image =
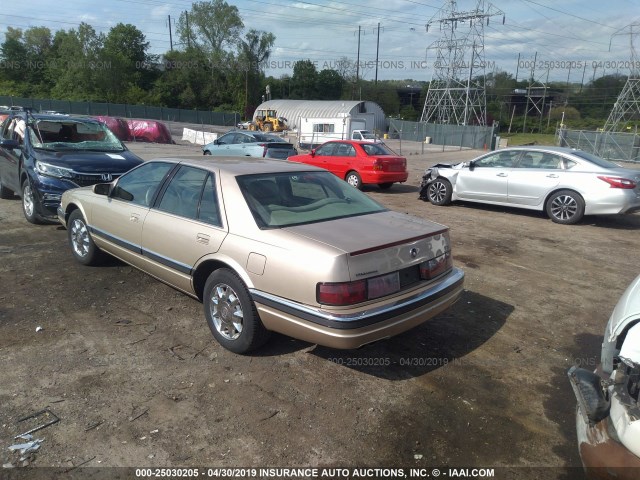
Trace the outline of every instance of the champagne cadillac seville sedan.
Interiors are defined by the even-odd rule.
[[[217,342],[231,351],[243,354],[263,345],[271,331],[334,348],[354,348],[401,333],[428,320],[453,304],[462,291],[464,272],[453,267],[448,228],[429,221],[391,211],[325,170],[303,164],[265,159],[241,159],[231,157],[215,159],[158,159],[142,164],[111,183],[65,191],[57,216],[67,229],[72,254],[81,264],[96,264],[106,252],[203,302],[206,320]]]

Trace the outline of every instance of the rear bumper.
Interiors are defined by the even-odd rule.
[[[596,198],[591,199],[587,197],[586,202],[585,214],[589,215],[608,214],[630,214],[640,210],[640,193],[635,190],[617,189],[608,189],[605,195],[600,195]]]
[[[408,177],[408,172],[379,172],[375,173],[367,172],[369,173],[362,172],[362,182],[365,184],[395,183],[407,182]]]
[[[266,328],[302,340],[338,349],[351,349],[402,333],[421,324],[450,307],[458,298],[463,291],[464,274],[462,270],[455,268],[436,284],[427,289],[409,297],[368,309],[343,315],[311,308],[290,302],[256,291],[251,292],[261,319]]]
[[[637,480],[640,476],[640,458],[632,453],[609,433],[612,428],[610,424],[610,416],[592,426],[586,422],[580,412],[576,408],[576,427],[580,454],[587,478],[591,480],[609,479],[624,480]]]

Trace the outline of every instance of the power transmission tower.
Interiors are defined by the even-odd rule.
[[[629,35],[631,55],[630,72],[629,76],[610,113],[604,127],[604,131],[623,131],[627,126],[628,122],[640,120],[640,59],[636,52],[634,44],[635,37],[640,31],[640,23],[635,23],[625,27],[612,35],[612,41],[615,36],[625,35]],[[628,33],[623,33],[622,30],[628,30]]]
[[[485,7],[485,0],[477,0],[475,9],[468,11],[458,11],[456,0],[448,0],[426,25],[427,33],[429,28],[438,24],[442,37],[427,48],[436,50],[436,59],[434,65],[434,72],[427,95],[421,118],[422,122],[465,125],[471,124],[486,125],[485,60],[484,27],[492,16],[502,15],[504,24],[504,13],[490,4]]]

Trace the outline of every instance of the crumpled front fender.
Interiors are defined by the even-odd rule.
[[[428,200],[427,193],[428,186],[437,178],[442,177],[447,178],[451,183],[454,186],[457,177],[460,171],[466,164],[464,162],[456,164],[436,164],[426,170],[420,185],[421,188],[419,198],[424,200]]]

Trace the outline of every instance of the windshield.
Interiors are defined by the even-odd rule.
[[[109,129],[101,123],[65,118],[59,119],[36,120],[29,124],[29,134],[32,145],[37,148],[56,150],[82,150],[113,151],[123,151],[124,149],[121,143]]]
[[[365,152],[370,156],[375,155],[395,155],[389,149],[384,146],[380,144],[375,144],[363,144],[361,145]]]
[[[572,154],[598,166],[604,168],[620,168],[619,165],[609,161],[587,152],[579,150],[571,151]]]
[[[237,181],[257,224],[261,229],[270,228],[278,228],[319,222],[386,211],[386,208],[329,172],[288,172],[279,173],[238,176]]]

